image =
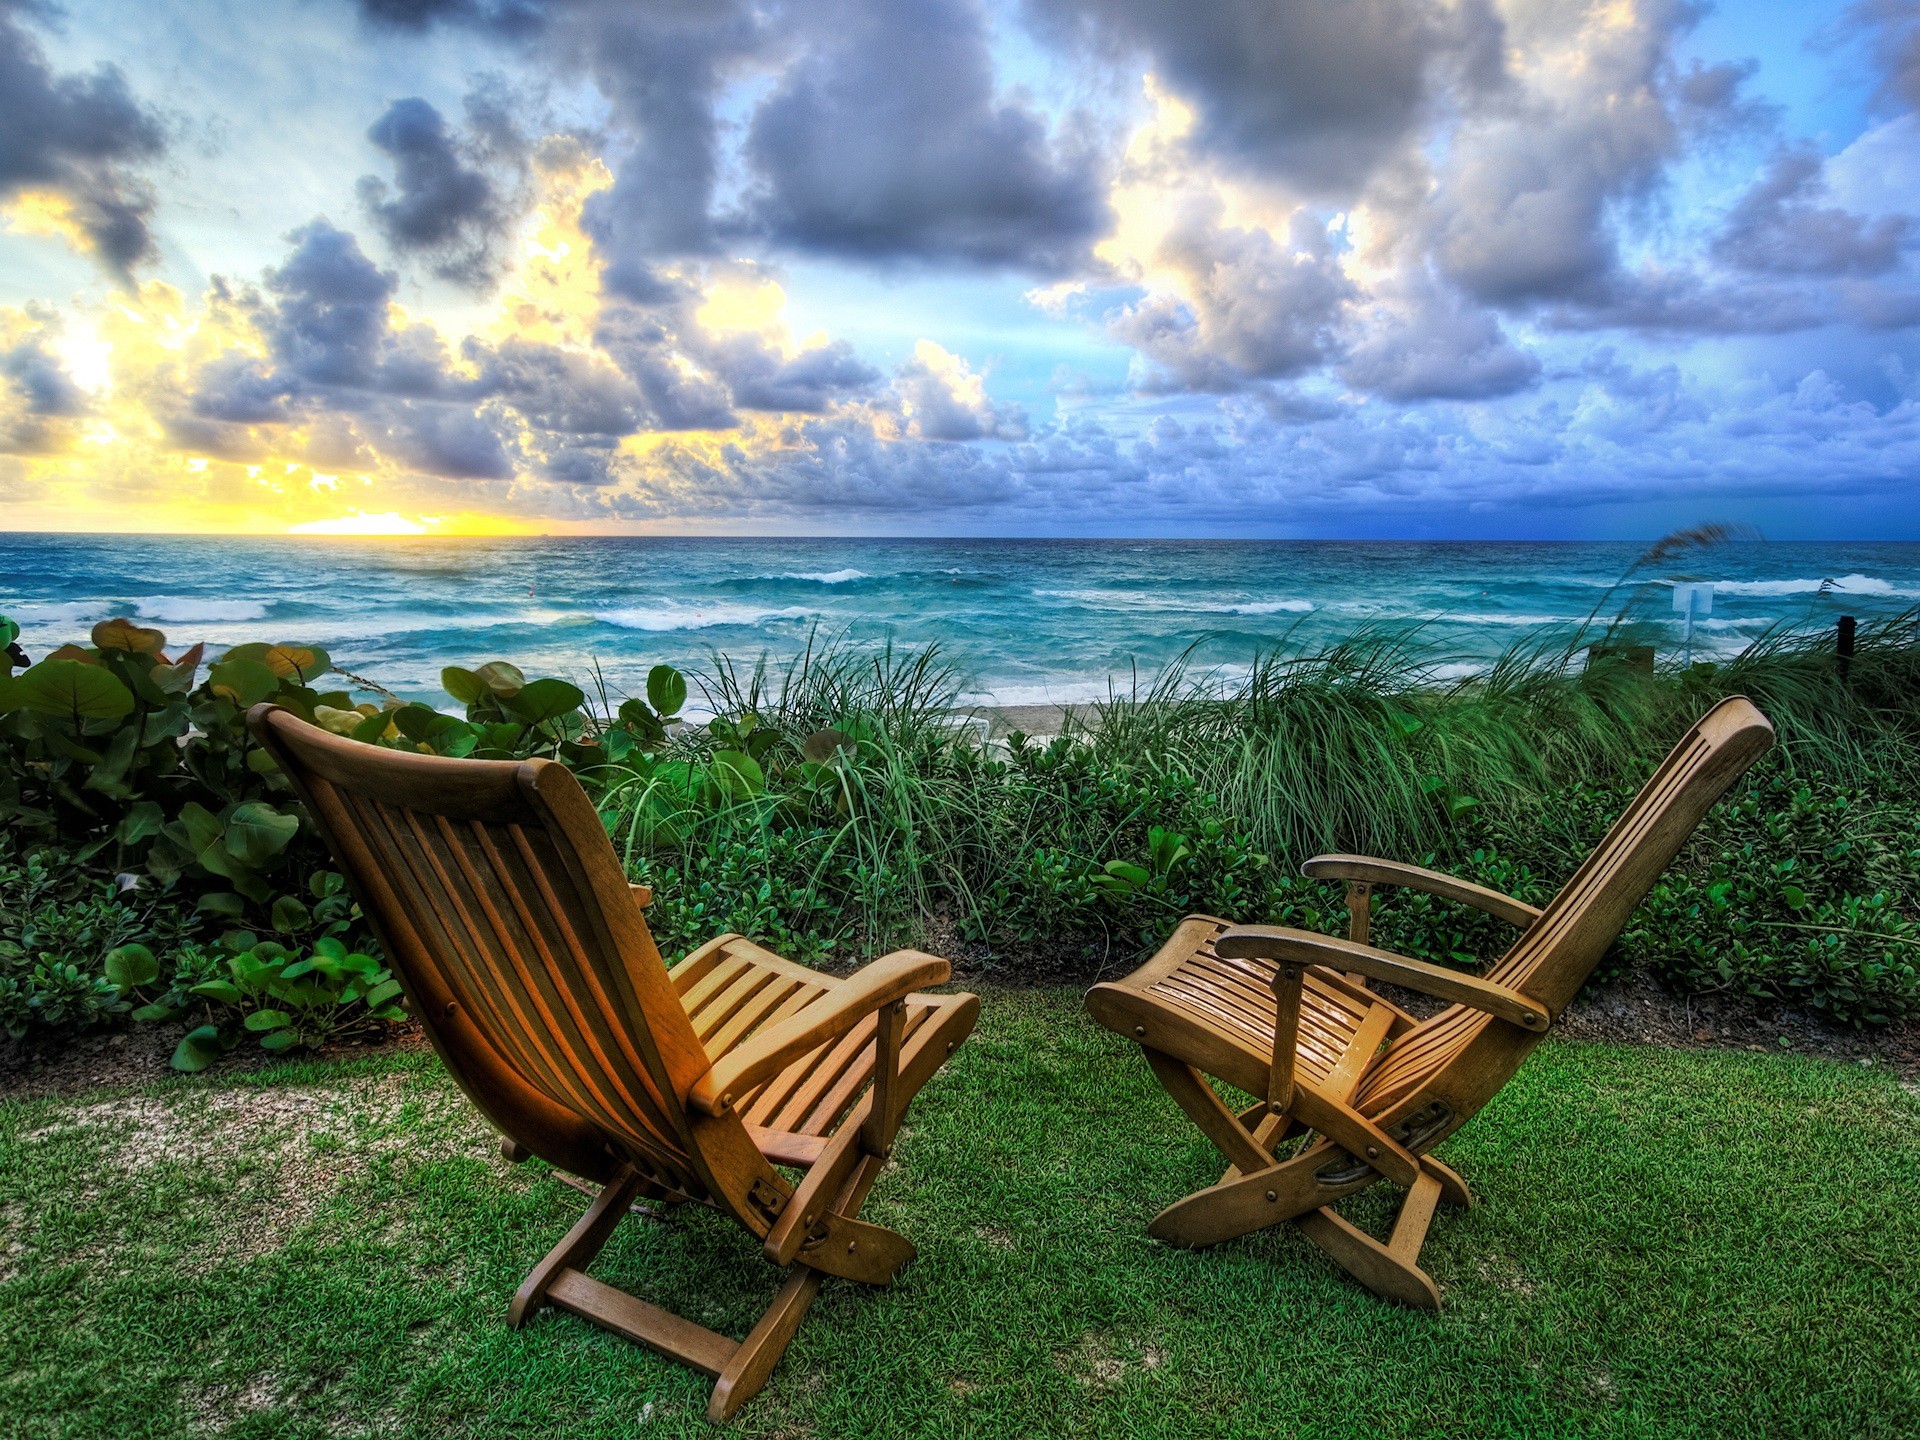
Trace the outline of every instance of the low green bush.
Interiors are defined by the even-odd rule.
[[[649,921],[670,956],[726,929],[749,933],[807,963],[853,962],[888,948],[950,934],[1008,973],[1110,972],[1136,964],[1191,910],[1334,930],[1346,923],[1339,888],[1298,878],[1299,862],[1324,849],[1414,858],[1541,904],[1593,846],[1684,726],[1724,693],[1750,693],[1774,719],[1782,742],[1710,817],[1634,918],[1601,972],[1640,971],[1681,993],[1719,992],[1804,1007],[1846,1025],[1882,1024],[1920,1012],[1920,789],[1920,613],[1864,630],[1845,676],[1820,636],[1770,634],[1732,662],[1645,673],[1570,639],[1527,641],[1485,673],[1444,682],[1412,632],[1365,631],[1322,650],[1272,655],[1232,682],[1177,666],[1060,737],[989,744],[956,704],[961,679],[936,655],[815,644],[782,668],[719,658],[694,680],[710,720],[688,720],[689,677],[658,665],[641,697],[612,697],[495,662],[442,674],[464,717],[377,691],[310,644],[237,647],[200,674],[201,650],[168,659],[163,635],[117,620],[0,685],[0,1021],[17,1034],[141,1019],[189,1024],[179,1063],[192,1066],[255,1034],[284,1049],[374,1030],[398,1014],[372,939],[274,766],[244,732],[244,707],[268,698],[360,742],[454,756],[558,759],[580,774],[632,876],[656,888]],[[1507,926],[1430,896],[1384,890],[1376,907],[1378,943],[1442,963],[1474,964],[1505,947]],[[127,945],[146,946],[155,970],[127,960]]]

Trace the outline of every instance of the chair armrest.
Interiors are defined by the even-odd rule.
[[[951,977],[949,961],[912,950],[901,950],[878,959],[838,984],[780,1023],[754,1033],[718,1061],[691,1087],[689,1103],[704,1114],[718,1116],[730,1108],[735,1098],[779,1072],[792,1061],[851,1030],[865,1016],[924,987],[943,983]]]
[[[1437,871],[1385,859],[1343,854],[1326,854],[1307,860],[1301,870],[1307,877],[1373,884],[1394,884],[1465,903],[1526,930],[1540,916],[1541,910],[1503,893]]]
[[[1285,927],[1250,925],[1233,927],[1219,936],[1214,943],[1215,952],[1224,958],[1257,959],[1325,966],[1340,971],[1354,971],[1441,999],[1478,1009],[1531,1031],[1544,1032],[1552,1019],[1545,1007],[1520,992],[1503,985],[1338,938]]]

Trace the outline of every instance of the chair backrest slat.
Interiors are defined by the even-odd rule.
[[[1677,744],[1571,878],[1503,958],[1488,971],[1488,979],[1526,994],[1556,1015],[1573,999],[1651,888],[1719,798],[1773,742],[1773,727],[1745,697],[1731,697],[1714,706]],[[1538,1038],[1511,1026],[1499,1027],[1484,1012],[1453,1005],[1403,1034],[1373,1068],[1356,1094],[1356,1103],[1375,1117],[1419,1106],[1433,1091],[1446,1090],[1455,1110],[1467,1113],[1507,1080]]]
[[[707,1066],[704,1052],[626,885],[598,819],[570,773],[542,762],[484,762],[391,752],[327,734],[282,711],[263,705],[248,720],[307,801],[387,949],[415,1012],[481,1110],[538,1151],[541,1143],[510,1128],[502,1113],[577,1116],[556,1127],[562,1154],[546,1157],[579,1173],[603,1169],[609,1144],[661,1184],[693,1196],[708,1191],[683,1098],[692,1079]],[[449,1045],[454,1026],[468,1038]]]

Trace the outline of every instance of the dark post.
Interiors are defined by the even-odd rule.
[[[1837,652],[1839,673],[1843,681],[1848,678],[1851,660],[1855,650],[1856,618],[1851,616],[1841,616],[1838,621],[1837,630]]]

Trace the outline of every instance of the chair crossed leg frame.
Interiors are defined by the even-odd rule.
[[[623,1219],[644,1199],[681,1200],[628,1164],[599,1190],[584,1216],[529,1274],[515,1295],[507,1318],[518,1329],[546,1305],[568,1311],[715,1378],[706,1416],[715,1423],[728,1419],[766,1383],[829,1274],[877,1285],[887,1284],[917,1254],[914,1245],[896,1231],[855,1218],[888,1159],[905,1107],[957,1042],[955,1021],[924,1026],[902,1047],[903,1004],[882,1010],[876,1036],[876,1082],[817,1153],[766,1229],[764,1254],[789,1269],[766,1311],[743,1339],[734,1340],[585,1274]],[[509,1140],[501,1147],[509,1160],[525,1159],[525,1148]],[[961,1035],[972,1022],[969,1015],[957,1023]]]
[[[1281,962],[1273,981],[1277,1007],[1270,1096],[1236,1115],[1193,1066],[1145,1045],[1146,1060],[1163,1086],[1229,1163],[1220,1181],[1165,1208],[1148,1227],[1154,1238],[1183,1247],[1204,1247],[1291,1220],[1316,1245],[1370,1290],[1414,1307],[1439,1310],[1440,1290],[1416,1262],[1437,1206],[1443,1200],[1465,1208],[1473,1203],[1470,1191],[1456,1172],[1428,1155],[1416,1155],[1348,1104],[1391,1024],[1391,1011],[1384,1004],[1371,1011],[1322,1085],[1295,1078],[1294,1066],[1303,971],[1297,963]],[[1388,1239],[1383,1243],[1335,1213],[1332,1203],[1384,1179],[1408,1189]],[[1310,1132],[1319,1138],[1286,1160],[1275,1159],[1274,1149],[1284,1141]]]

